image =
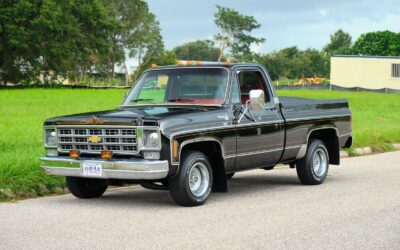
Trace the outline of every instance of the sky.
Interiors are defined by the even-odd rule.
[[[268,52],[291,46],[297,46],[301,49],[312,48],[321,49],[329,42],[331,34],[340,28],[349,33],[355,41],[360,34],[372,31],[385,30],[400,32],[400,0],[319,0],[290,1],[286,0],[265,1],[259,0],[178,0],[147,0],[150,9],[157,17],[160,23],[166,48],[171,49],[186,42],[202,39],[211,39],[218,31],[214,23],[214,14],[216,10],[216,5],[232,8],[243,14],[255,17],[262,27],[253,31],[253,35],[265,38],[266,42],[262,45],[252,48],[256,52]]]

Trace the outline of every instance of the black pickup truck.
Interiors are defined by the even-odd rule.
[[[169,190],[173,199],[180,205],[191,206],[204,204],[211,191],[224,192],[228,189],[227,181],[237,172],[257,168],[269,170],[278,164],[287,164],[296,169],[301,183],[310,185],[321,184],[327,175],[329,164],[340,165],[339,149],[352,147],[351,114],[347,100],[312,100],[277,96],[266,70],[262,66],[254,64],[211,63],[205,64],[195,63],[188,65],[154,67],[144,73],[127,95],[122,105],[114,110],[72,115],[47,119],[44,124],[46,156],[41,158],[41,167],[48,174],[66,176],[66,183],[72,194],[80,198],[99,198],[111,183],[136,182],[147,188]]]

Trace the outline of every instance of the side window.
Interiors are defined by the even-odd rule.
[[[240,95],[239,86],[238,82],[236,78],[233,78],[232,81],[232,89],[231,93],[232,91],[231,102],[234,104],[241,103]]]
[[[269,95],[268,90],[261,74],[259,71],[240,71],[238,74],[238,78],[240,87],[240,91],[241,103],[244,105],[249,98],[249,94],[250,90],[254,90],[259,89],[263,90],[265,95],[265,102],[268,102]]]

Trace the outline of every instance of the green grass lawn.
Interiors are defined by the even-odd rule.
[[[26,89],[24,90],[0,90],[0,189],[8,188],[15,192],[20,196],[41,195],[49,193],[60,192],[64,185],[64,178],[58,178],[47,176],[40,171],[39,166],[39,157],[44,155],[43,142],[43,134],[42,127],[43,121],[47,118],[68,114],[108,109],[112,109],[121,104],[124,94],[127,90],[59,89]],[[0,192],[0,199],[4,199],[4,195]]]
[[[4,191],[11,190],[19,197],[41,195],[61,192],[64,185],[64,178],[48,177],[39,170],[39,157],[44,155],[42,128],[43,122],[46,118],[69,114],[115,108],[122,103],[124,94],[127,90],[62,89],[25,89],[23,90],[0,90],[0,200],[5,198]],[[389,143],[400,142],[400,94],[389,94],[344,92],[321,90],[292,90],[279,91],[279,95],[318,98],[348,98],[353,114],[355,146],[372,146],[385,149]]]

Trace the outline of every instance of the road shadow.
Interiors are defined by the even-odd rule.
[[[58,201],[62,206],[75,205],[80,205],[84,204],[90,206],[100,206],[105,207],[109,206],[115,208],[115,204],[119,207],[139,207],[156,208],[161,206],[170,207],[177,207],[177,206],[170,196],[169,191],[157,191],[145,189],[139,186],[134,187],[107,191],[101,198],[97,199],[83,200],[72,197],[72,199],[59,199]],[[249,175],[237,174],[233,179],[228,181],[228,193],[211,193],[211,202],[218,202],[218,200],[234,199],[237,196],[249,194],[256,194],[262,192],[280,192],[292,188],[297,188],[302,186],[298,179],[296,174],[290,175],[285,174],[283,175],[271,174],[261,172],[254,175]]]

